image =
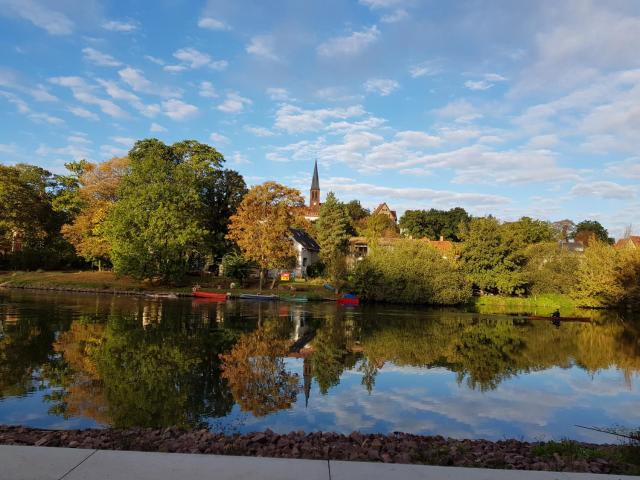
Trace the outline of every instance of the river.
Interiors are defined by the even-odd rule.
[[[159,299],[86,294],[46,293],[0,289],[0,423],[59,429],[95,427],[172,426],[207,428],[230,433],[271,429],[275,431],[406,432],[464,438],[547,440],[566,437],[599,443],[612,442],[612,437],[576,427],[580,425],[607,427],[617,425],[640,426],[640,319],[609,312],[585,312],[591,322],[553,324],[500,313],[467,311],[462,309],[383,306],[342,307],[331,303],[265,303],[245,301],[212,302],[187,299]]]

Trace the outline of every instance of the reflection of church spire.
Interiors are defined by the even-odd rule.
[[[303,374],[304,384],[305,404],[307,408],[310,395],[312,380],[312,370],[311,363],[308,357],[305,357],[303,361]]]

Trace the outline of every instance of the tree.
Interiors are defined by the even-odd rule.
[[[458,207],[446,211],[433,209],[427,210],[407,210],[400,219],[400,227],[404,235],[416,238],[427,238],[432,240],[436,240],[443,236],[446,240],[459,241],[459,229],[470,221],[471,216],[462,208]]]
[[[130,163],[127,157],[115,158],[97,165],[85,163],[83,167],[83,172],[78,180],[79,186],[76,202],[79,206],[79,210],[72,223],[63,226],[62,230],[63,236],[73,244],[78,254],[90,262],[96,262],[100,271],[103,262],[110,261],[111,245],[105,233],[104,224],[117,199],[117,192],[122,178],[128,171]]]
[[[334,285],[336,285],[345,271],[345,257],[348,240],[350,236],[349,230],[350,226],[350,220],[345,207],[338,201],[333,192],[330,191],[321,207],[319,217],[315,224],[316,230],[316,238],[320,247],[320,255],[324,263]]]
[[[246,183],[241,175],[237,171],[224,169],[226,170],[215,170],[204,184],[203,199],[205,210],[205,221],[204,225],[208,232],[205,242],[213,259],[220,258],[231,250],[233,244],[227,238],[230,219],[236,212],[239,205],[247,191]]]
[[[391,218],[383,214],[377,214],[367,217],[366,222],[365,236],[371,239],[386,238],[394,238],[399,236],[396,224]]]
[[[184,141],[168,146],[155,138],[137,141],[128,156],[131,162],[130,170],[122,179],[118,192],[118,200],[110,212],[105,226],[108,239],[112,246],[112,262],[117,273],[132,275],[136,278],[159,278],[164,281],[174,280],[182,277],[190,267],[190,259],[201,252],[208,232],[204,223],[205,207],[203,197],[204,185],[208,184],[224,160],[221,154],[212,147],[190,140]]]
[[[471,285],[453,263],[446,259],[434,248],[420,240],[403,239],[389,247],[374,247],[367,257],[359,262],[354,273],[353,288],[364,299],[374,301],[386,301],[395,303],[451,305],[467,302],[471,295]]]
[[[575,232],[573,235],[574,239],[581,241],[585,246],[589,246],[592,241],[595,240],[607,243],[610,243],[608,231],[597,221],[593,220],[584,220],[576,225]]]
[[[260,269],[260,290],[263,284],[264,271],[271,268],[281,268],[290,262],[296,256],[290,238],[290,229],[304,222],[302,215],[304,200],[299,191],[273,182],[266,183],[252,187],[244,197],[237,210],[236,214],[231,217],[227,238],[236,242],[246,259],[256,262]]]

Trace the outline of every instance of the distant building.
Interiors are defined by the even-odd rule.
[[[296,254],[296,262],[295,273],[297,277],[303,277],[307,275],[307,268],[319,261],[319,256],[320,248],[316,241],[305,231],[301,229],[291,229],[291,237]]]
[[[317,220],[319,216],[321,204],[320,199],[320,190],[318,170],[316,161],[314,165],[314,169],[310,191],[310,196],[309,205],[306,210],[305,218],[308,220],[313,221]]]
[[[396,211],[390,209],[388,205],[387,204],[383,202],[376,208],[372,214],[373,215],[385,215],[389,217],[394,223],[397,223],[397,216]]]
[[[394,238],[380,238],[375,240],[376,245],[383,248],[392,246],[401,241],[411,241],[420,242],[428,245],[436,249],[444,259],[454,258],[455,252],[455,244],[441,236],[439,240],[431,240],[424,238],[415,240],[411,239]],[[370,240],[365,237],[351,237],[348,242],[348,248],[347,263],[350,268],[354,267],[356,262],[360,261],[368,255],[369,251],[369,244]]]
[[[565,251],[583,253],[585,249],[585,245],[582,241],[578,240],[560,240],[558,243],[560,251]]]
[[[616,242],[614,246],[616,249],[629,248],[636,249],[640,248],[640,236],[633,236],[633,235],[626,238],[621,239]]]

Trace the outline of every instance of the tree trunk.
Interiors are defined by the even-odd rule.
[[[263,283],[264,275],[264,269],[262,268],[260,268],[259,279],[259,292],[262,292]]]
[[[278,275],[275,275],[272,281],[272,283],[270,289],[273,290],[275,286],[276,282],[278,278]]]

